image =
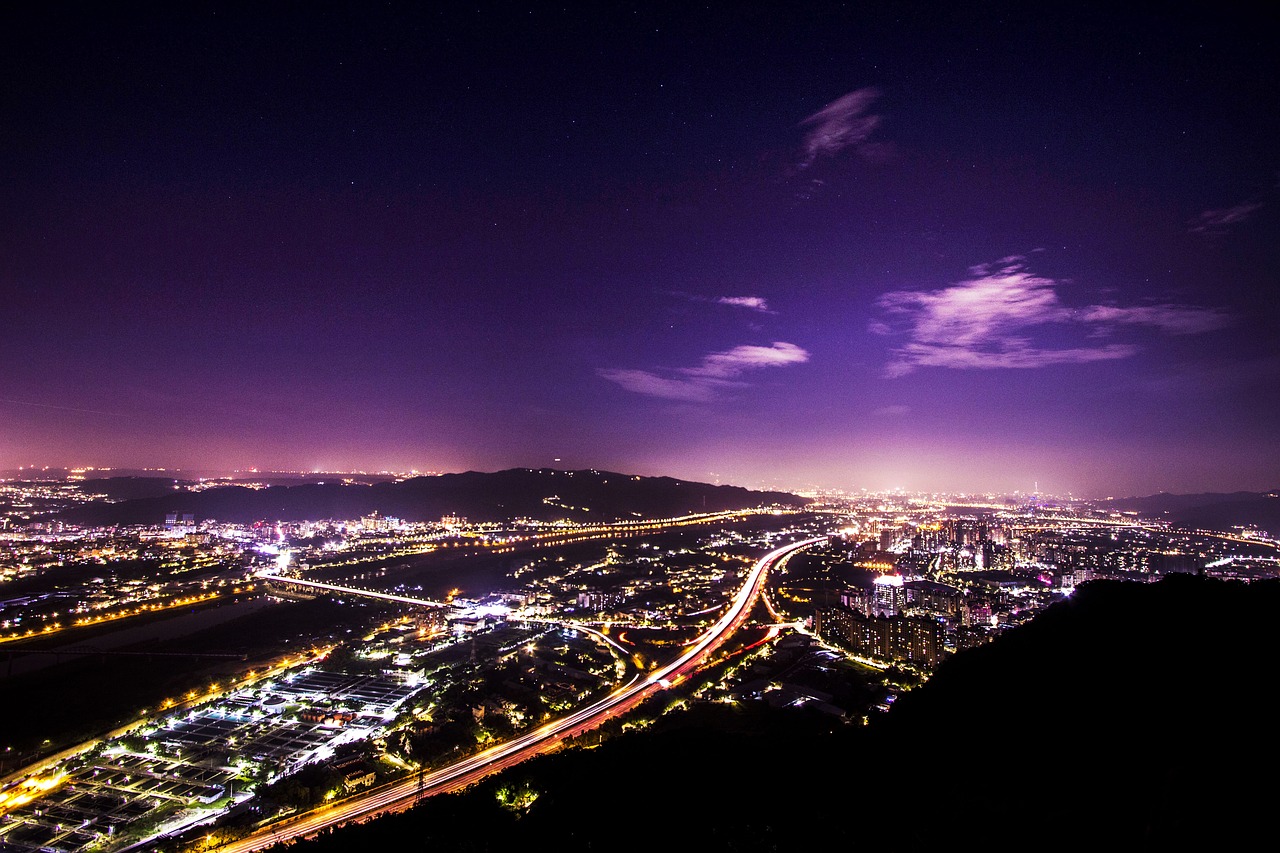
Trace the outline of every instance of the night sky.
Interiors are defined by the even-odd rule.
[[[1280,488],[1280,81],[1275,14],[1228,3],[1171,6],[1153,14],[1021,2],[1014,4],[539,5],[364,3],[7,4],[0,20],[0,465],[455,471],[515,467],[597,468],[751,486],[1039,491],[1090,496]]]

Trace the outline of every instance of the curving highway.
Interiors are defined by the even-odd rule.
[[[333,825],[367,819],[383,813],[403,810],[413,805],[420,797],[461,789],[488,775],[514,765],[537,754],[553,750],[563,742],[634,708],[649,696],[686,676],[729,638],[748,617],[770,566],[827,537],[816,537],[777,548],[758,559],[726,612],[676,659],[644,676],[636,676],[632,681],[589,706],[449,766],[372,791],[364,795],[292,818],[217,849],[234,853],[249,853],[279,842],[310,836]]]

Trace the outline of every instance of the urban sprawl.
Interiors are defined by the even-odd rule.
[[[840,726],[866,723],[957,651],[984,643],[1095,578],[1151,582],[1173,572],[1250,580],[1280,575],[1276,540],[1266,530],[1190,531],[1082,502],[1046,498],[887,494],[813,494],[806,509],[772,507],[588,525],[563,521],[476,522],[454,516],[414,523],[374,513],[360,518],[235,524],[173,512],[142,526],[85,527],[60,520],[62,510],[99,500],[89,479],[31,477],[0,482],[0,668],[8,703],[24,703],[35,720],[46,698],[15,693],[62,666],[147,666],[166,677],[117,684],[137,698],[122,716],[104,708],[100,732],[48,731],[36,742],[11,729],[0,743],[0,849],[22,851],[198,850],[248,843],[325,805],[373,803],[380,792],[426,795],[427,777],[599,704],[679,655],[721,619],[766,551],[809,541],[770,566],[748,620],[692,670],[658,679],[632,710],[599,714],[555,733],[557,747],[644,725],[698,703],[756,703],[806,709]],[[458,786],[500,767],[497,761],[449,784]],[[94,698],[80,695],[89,716]]]

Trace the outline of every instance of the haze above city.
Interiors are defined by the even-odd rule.
[[[169,9],[127,4],[6,8],[0,43],[4,71],[0,251],[0,470],[33,465],[187,469],[491,471],[511,467],[591,468],[757,487],[1045,492],[1091,496],[1268,489],[1280,487],[1280,324],[1273,297],[1280,244],[1276,29],[1272,14],[1203,4],[1149,17],[1137,11],[1017,4],[926,4],[593,8],[188,4]]]

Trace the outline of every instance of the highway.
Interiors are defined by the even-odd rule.
[[[348,822],[365,820],[380,814],[407,809],[421,797],[461,789],[486,776],[558,747],[561,743],[634,708],[652,694],[675,683],[697,667],[745,622],[760,591],[769,567],[793,554],[826,538],[816,537],[775,549],[757,560],[726,612],[674,660],[644,676],[640,676],[587,707],[441,769],[389,785],[366,794],[295,817],[218,848],[229,853],[250,853],[283,841],[308,837],[329,827]]]

